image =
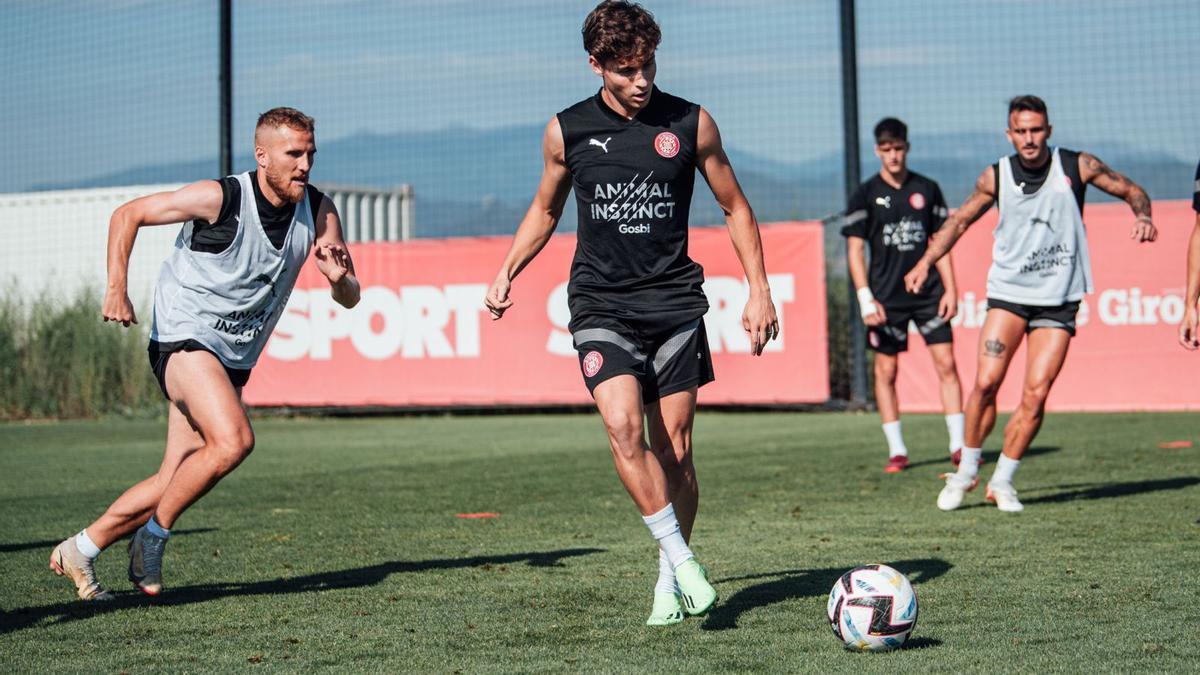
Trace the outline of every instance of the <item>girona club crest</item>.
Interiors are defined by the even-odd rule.
[[[680,143],[678,137],[674,134],[670,132],[662,132],[655,137],[654,144],[655,148],[658,154],[665,158],[671,158],[677,155],[680,149]]]
[[[910,204],[913,209],[920,210],[924,208],[926,204],[925,196],[918,192],[914,192],[909,199]]]
[[[583,362],[583,369],[585,376],[589,378],[595,376],[600,370],[603,364],[603,358],[600,352],[594,350],[585,355]]]

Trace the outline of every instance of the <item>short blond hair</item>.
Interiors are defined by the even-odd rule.
[[[277,107],[262,113],[259,117],[255,128],[256,132],[263,127],[277,128],[286,126],[296,130],[314,133],[315,127],[315,122],[313,118],[296,109],[288,107]]]

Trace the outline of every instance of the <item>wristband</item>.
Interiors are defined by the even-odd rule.
[[[857,297],[860,307],[860,314],[864,319],[872,315],[877,311],[874,297],[869,287],[865,286],[856,290]]]
[[[1135,222],[1145,222],[1153,225],[1152,218],[1149,216],[1141,215],[1136,218]]]

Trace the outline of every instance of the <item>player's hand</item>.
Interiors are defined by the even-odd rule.
[[[958,309],[958,304],[956,295],[948,292],[943,294],[939,302],[938,314],[944,321],[949,322],[957,315]]]
[[[509,297],[509,292],[511,287],[511,283],[506,274],[501,274],[494,280],[485,297],[485,304],[491,313],[493,320],[499,320],[507,309],[513,305],[513,301]]]
[[[1154,242],[1157,238],[1157,230],[1152,221],[1147,217],[1139,217],[1131,231],[1131,238],[1139,243],[1148,242]]]
[[[768,341],[779,336],[779,324],[774,306],[768,291],[767,293],[752,294],[745,307],[742,319],[743,328],[747,333],[751,343],[751,353],[756,356],[761,355]]]
[[[106,292],[102,308],[102,313],[104,321],[120,322],[124,327],[128,327],[132,324],[137,324],[137,319],[132,304],[125,290],[117,290],[113,289]]]
[[[929,274],[929,265],[924,260],[920,260],[904,277],[904,282],[906,290],[912,294],[919,294],[924,286]]]
[[[863,317],[864,324],[870,327],[877,327],[886,324],[887,320],[886,312],[883,306],[877,302],[873,302],[875,310],[870,314]]]
[[[1179,326],[1178,333],[1180,344],[1186,349],[1191,350],[1195,350],[1200,347],[1200,335],[1198,335],[1198,324],[1200,317],[1198,315],[1197,308],[1194,304],[1186,310],[1185,315]]]
[[[314,255],[318,269],[328,280],[332,284],[336,284],[349,273],[350,265],[349,253],[343,246],[334,244],[320,244],[314,250]]]

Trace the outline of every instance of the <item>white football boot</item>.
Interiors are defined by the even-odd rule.
[[[1016,489],[1009,483],[992,483],[987,484],[985,500],[994,502],[999,510],[1011,513],[1015,513],[1023,511],[1023,506],[1018,499]]]
[[[940,510],[947,511],[955,510],[961,506],[966,492],[974,490],[980,481],[977,476],[969,479],[956,473],[941,474],[945,478],[946,484],[937,497],[937,506]]]
[[[53,550],[50,560],[50,567],[57,575],[66,576],[72,580],[76,586],[78,596],[84,601],[104,601],[111,600],[113,596],[99,584],[96,578],[92,560],[79,551],[73,536],[62,542]]]

